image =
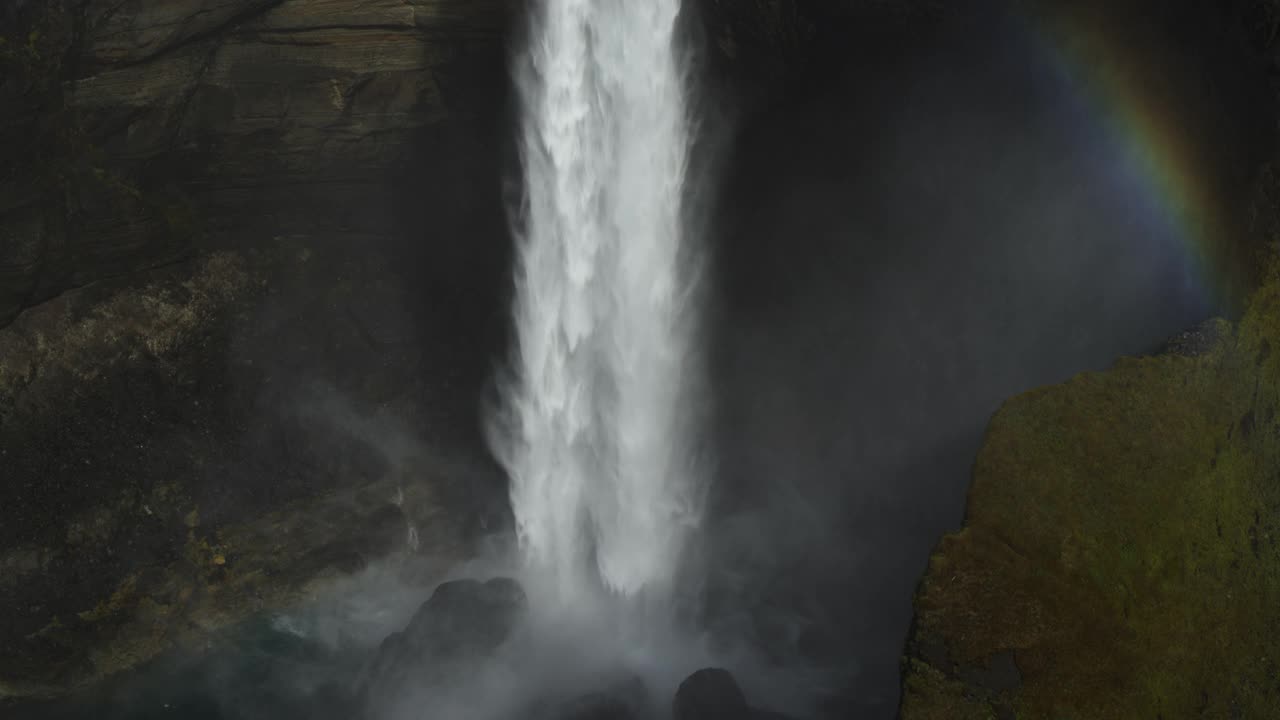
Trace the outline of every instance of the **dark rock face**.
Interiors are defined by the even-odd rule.
[[[523,616],[527,601],[523,590],[516,581],[506,578],[497,578],[484,582],[469,579],[447,582],[439,586],[414,616],[405,630],[387,637],[370,664],[360,694],[370,701],[396,696],[398,690],[443,682],[470,667],[502,645]]]
[[[178,221],[179,208],[162,188],[149,197],[138,193],[136,187],[108,169],[88,142],[74,111],[66,106],[63,82],[71,70],[70,52],[76,28],[70,3],[54,0],[47,3],[29,3],[10,11],[9,22],[0,25],[0,161],[0,285],[0,325],[7,324],[20,308],[38,303],[70,287],[171,261],[181,253],[183,244],[169,228]]]
[[[491,125],[505,90],[503,43],[507,13],[501,0],[426,2],[321,0],[148,0],[71,2],[55,0],[22,7],[3,33],[0,144],[8,171],[0,190],[0,324],[7,323],[19,309],[71,287],[170,261],[219,233],[273,225],[295,233],[315,226],[361,233],[387,230],[376,202],[425,159],[419,152],[449,122],[465,127],[477,112]]]
[[[861,26],[924,26],[951,11],[945,2],[934,0],[781,0],[767,3],[750,3],[731,0],[702,0],[699,4],[715,53],[753,75],[756,81],[777,79],[785,75],[797,76],[814,70],[811,64],[823,62],[824,54],[848,39],[848,31]]]

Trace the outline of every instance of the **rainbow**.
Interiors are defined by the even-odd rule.
[[[1213,176],[1191,129],[1180,122],[1181,113],[1169,88],[1160,86],[1158,60],[1133,47],[1133,38],[1120,38],[1121,22],[1089,11],[1089,3],[1070,3],[1071,7],[1054,10],[1021,8],[1056,75],[1066,81],[1086,108],[1084,115],[1098,118],[1103,128],[1147,190],[1148,202],[1160,212],[1180,247],[1186,269],[1207,301],[1220,306],[1235,303],[1239,269],[1231,261],[1233,231],[1222,201],[1209,179]]]

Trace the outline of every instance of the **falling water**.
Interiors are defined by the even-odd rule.
[[[700,517],[701,484],[692,460],[691,393],[695,386],[690,303],[693,285],[689,251],[682,246],[682,198],[689,143],[684,81],[675,39],[680,0],[545,0],[532,20],[529,46],[517,70],[523,108],[522,145],[526,205],[522,208],[515,311],[517,354],[505,399],[505,428],[495,445],[509,472],[519,543],[525,560],[565,598],[601,586],[624,596],[669,590],[681,548]]]

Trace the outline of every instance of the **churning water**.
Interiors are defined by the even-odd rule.
[[[696,383],[691,306],[693,274],[682,231],[682,198],[690,141],[683,70],[675,42],[679,0],[547,0],[534,13],[527,50],[516,70],[523,109],[521,146],[526,194],[520,217],[515,316],[517,351],[505,397],[504,426],[494,445],[509,474],[519,544],[526,563],[564,600],[601,587],[622,595],[669,593],[682,546],[700,520],[703,487],[693,459],[693,422],[687,410]]]

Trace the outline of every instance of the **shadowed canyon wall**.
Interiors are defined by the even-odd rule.
[[[501,480],[480,451],[475,399],[504,326],[508,236],[500,185],[505,117],[508,4],[498,2],[192,1],[46,2],[7,4],[3,13],[0,214],[0,469],[0,548],[3,662],[0,695],[56,692],[144,660],[168,645],[289,596],[317,577],[347,572],[405,543],[406,523],[424,522],[423,544],[444,556],[455,539],[452,518],[426,523],[442,505],[467,518],[471,501],[449,499],[487,486],[501,502]]]

